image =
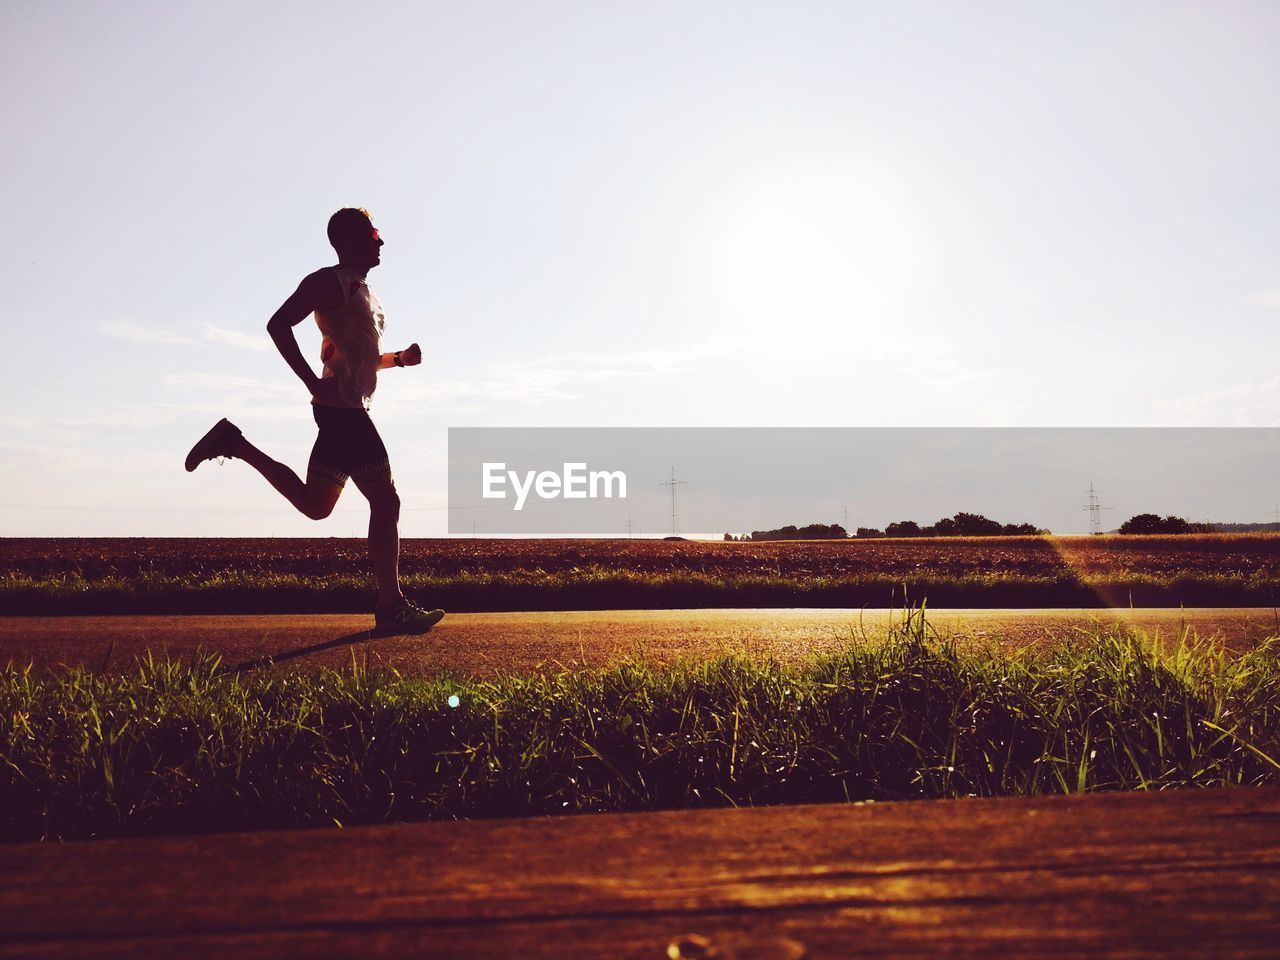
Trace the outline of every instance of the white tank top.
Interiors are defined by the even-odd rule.
[[[341,305],[328,310],[317,310],[314,315],[322,336],[321,358],[323,365],[322,378],[337,380],[340,400],[336,406],[369,409],[381,360],[381,339],[385,324],[383,307],[364,279],[350,269],[339,266],[332,269],[342,288],[343,298]]]

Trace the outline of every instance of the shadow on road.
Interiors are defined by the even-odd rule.
[[[396,631],[370,628],[304,647],[272,654],[243,662],[220,671],[219,675],[226,675],[244,673],[258,668],[271,666],[319,652],[370,640],[397,635]]]

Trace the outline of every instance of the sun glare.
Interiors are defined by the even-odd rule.
[[[749,192],[727,227],[720,251],[719,279],[729,321],[740,331],[755,333],[771,330],[784,335],[788,342],[845,334],[855,328],[860,337],[873,336],[876,327],[894,321],[905,292],[926,267],[926,238],[900,179],[891,172],[871,165],[856,165],[832,170],[803,170],[771,181]]]

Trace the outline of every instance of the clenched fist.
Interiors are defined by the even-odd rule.
[[[422,355],[420,346],[416,342],[400,352],[400,357],[401,361],[404,366],[412,366],[420,364],[422,360]]]

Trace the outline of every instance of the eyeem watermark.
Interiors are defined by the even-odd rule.
[[[549,470],[520,472],[507,469],[506,462],[483,462],[482,467],[482,495],[484,499],[506,499],[508,482],[515,495],[514,510],[521,511],[531,491],[543,500],[566,499],[626,498],[626,474],[621,471],[588,471],[586,462],[565,462],[561,473]]]
[[[961,513],[980,515],[1005,526],[1027,524],[1059,534],[1087,534],[1098,525],[1088,507],[1090,482],[1113,512],[1100,520],[1115,527],[1143,512],[1271,529],[1280,467],[1280,428],[793,428],[451,427],[448,432],[448,532],[457,536],[722,536],[839,526],[853,536],[863,527],[869,534],[909,521],[922,528]]]

